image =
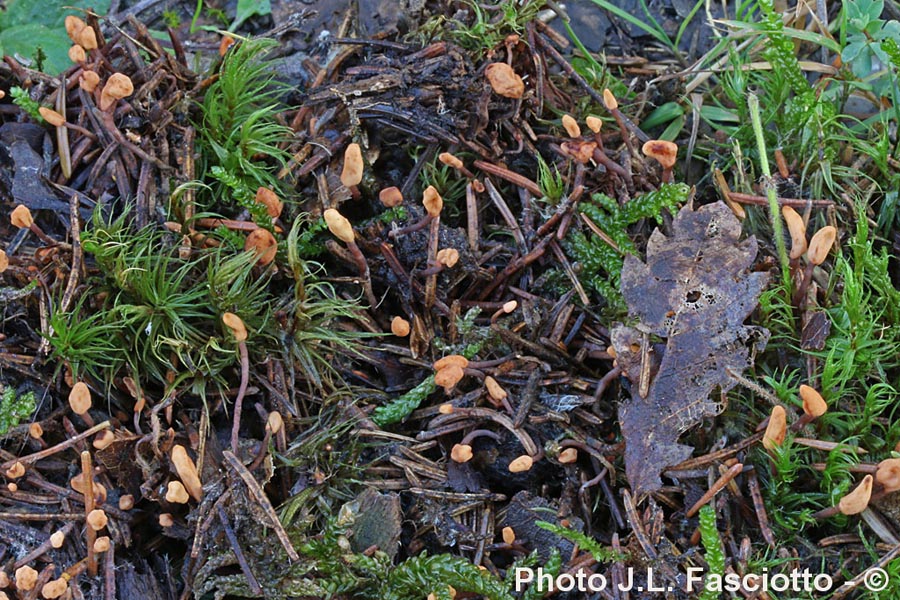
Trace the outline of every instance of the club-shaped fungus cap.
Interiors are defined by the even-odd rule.
[[[56,549],[61,548],[65,540],[66,535],[64,531],[58,530],[50,536],[50,542],[52,547]]]
[[[118,506],[120,510],[126,511],[131,510],[134,506],[134,496],[130,494],[126,494],[119,498]]]
[[[563,152],[581,164],[586,164],[592,160],[594,152],[597,148],[597,143],[593,141],[581,140],[570,140],[562,143],[560,146]]]
[[[84,496],[87,490],[87,484],[84,472],[80,472],[70,480],[70,485],[72,489]],[[105,487],[94,479],[92,482],[92,489],[94,494],[95,502],[101,504],[105,502],[107,497],[107,493]]]
[[[498,382],[492,376],[486,376],[484,380],[485,387],[490,397],[496,402],[500,402],[506,398],[508,394]]]
[[[73,63],[83,63],[86,61],[87,57],[86,53],[83,47],[77,44],[73,44],[68,51],[68,56]]]
[[[20,229],[25,229],[29,228],[33,225],[34,221],[30,211],[25,205],[20,204],[15,207],[10,216],[10,220],[12,225]]]
[[[517,307],[517,300],[510,300],[503,304],[502,309],[504,313],[509,314],[513,312]]]
[[[439,371],[451,366],[457,366],[462,369],[467,368],[469,363],[468,359],[461,355],[456,354],[443,357],[435,362],[433,365],[434,371]]]
[[[677,159],[678,147],[675,143],[663,140],[651,140],[642,145],[642,150],[645,155],[658,161],[664,169],[671,169],[675,164]]]
[[[579,138],[581,135],[581,131],[579,126],[575,119],[569,114],[564,114],[561,119],[561,122],[563,127],[571,138]]]
[[[15,578],[16,588],[20,590],[28,591],[33,589],[38,579],[38,572],[30,566],[26,565],[18,568],[15,572]]]
[[[5,474],[7,478],[12,479],[17,479],[23,476],[26,470],[24,464],[17,460],[13,465],[6,470]]]
[[[111,543],[109,536],[101,536],[96,539],[93,546],[94,552],[98,553],[102,553],[106,552],[110,549]]]
[[[227,312],[222,315],[222,321],[231,331],[237,341],[240,342],[246,341],[248,335],[245,324],[239,316],[231,312]]]
[[[9,265],[9,259],[7,254],[4,250],[0,250],[0,273],[4,272],[8,269]]]
[[[74,41],[85,50],[89,51],[97,48],[98,44],[95,30],[90,25],[86,25],[78,34],[78,38]]]
[[[85,91],[89,93],[93,93],[100,81],[99,75],[95,71],[87,70],[83,70],[79,80],[79,86]]]
[[[68,588],[68,582],[66,578],[62,577],[50,581],[42,586],[41,593],[42,597],[48,599],[53,599],[58,598],[66,592]]]
[[[260,227],[250,232],[245,243],[245,251],[253,251],[257,256],[258,263],[263,266],[269,265],[276,259],[278,245],[277,241],[272,233],[266,229]]]
[[[810,241],[807,253],[808,259],[812,264],[817,266],[823,263],[827,257],[836,238],[837,231],[835,227],[830,225],[821,228],[815,233]]]
[[[521,455],[509,463],[508,470],[513,473],[525,472],[531,469],[533,462],[532,456],[527,455]]]
[[[772,450],[781,445],[784,441],[787,429],[786,416],[785,409],[779,405],[775,405],[772,410],[769,421],[763,436],[763,446],[768,450]]]
[[[264,187],[259,187],[256,192],[255,199],[256,202],[265,206],[267,210],[267,214],[273,218],[279,218],[283,210],[283,203],[275,192],[268,188]]]
[[[450,365],[441,369],[435,373],[434,380],[435,385],[442,386],[448,393],[464,376],[464,370],[458,366],[454,365]]]
[[[202,486],[197,468],[195,464],[188,454],[184,446],[180,445],[176,445],[172,448],[171,459],[178,476],[191,496],[198,502],[202,499],[203,492]]]
[[[459,251],[453,248],[446,248],[438,251],[436,257],[437,262],[447,268],[451,268],[456,265],[459,259]]]
[[[812,417],[817,418],[823,416],[827,411],[827,404],[819,392],[810,386],[803,384],[799,388],[799,393],[802,403],[804,413]]]
[[[391,322],[391,332],[398,337],[405,337],[410,334],[411,328],[409,321],[400,316],[395,316]]]
[[[186,504],[189,500],[190,497],[184,485],[180,481],[175,480],[168,482],[165,498],[168,502],[179,504]]]
[[[105,430],[100,432],[99,432],[92,442],[92,446],[96,449],[101,450],[110,446],[115,440],[115,435],[113,431],[109,430]]]
[[[503,541],[507,544],[513,544],[516,539],[516,535],[514,530],[511,526],[507,526],[502,529],[501,534]]]
[[[88,524],[94,531],[98,531],[107,526],[108,518],[104,510],[100,509],[93,509],[88,515],[86,520]]]
[[[78,381],[71,389],[68,399],[70,407],[75,414],[82,415],[86,413],[92,406],[92,400],[90,391],[85,383]]]
[[[618,110],[618,102],[614,94],[607,88],[603,92],[603,96],[604,102],[608,110],[613,111]]]
[[[439,154],[438,158],[440,162],[455,169],[460,169],[464,167],[462,160],[452,154],[448,152],[444,152]]]
[[[602,120],[599,118],[591,115],[591,116],[586,117],[586,124],[589,129],[594,133],[599,133],[602,128]]]
[[[872,474],[867,474],[859,485],[840,500],[838,506],[841,513],[845,515],[854,515],[863,512],[867,507],[871,498],[873,479]]]
[[[325,210],[323,215],[329,230],[335,237],[348,244],[354,243],[355,235],[351,224],[337,209],[330,208]]]
[[[396,185],[382,189],[379,193],[379,199],[383,206],[390,208],[398,206],[403,203],[403,196],[401,191]]]
[[[439,217],[443,207],[443,202],[442,198],[437,190],[434,186],[429,185],[423,192],[423,205],[428,215],[434,218]]]
[[[798,214],[796,210],[789,206],[782,206],[782,214],[788,228],[792,242],[790,253],[790,259],[796,259],[803,255],[807,250],[806,229],[802,217]]]
[[[362,179],[364,165],[360,146],[356,143],[350,143],[345,150],[342,173],[340,179],[343,185],[348,188],[359,185]]]
[[[524,91],[524,82],[520,76],[508,64],[500,62],[496,62],[488,65],[485,70],[485,75],[494,92],[501,96],[514,99],[522,98]]]
[[[85,21],[74,15],[69,15],[65,17],[64,23],[67,34],[74,43],[78,43],[79,36],[83,30],[87,25]]]
[[[170,513],[161,513],[158,518],[158,522],[160,526],[166,528],[170,527],[174,525],[174,516]]]
[[[883,486],[885,492],[892,492],[900,490],[900,459],[896,458],[882,460],[878,465],[874,480]]]
[[[558,461],[563,464],[568,464],[573,463],[577,460],[578,456],[578,451],[574,448],[565,448],[558,454]]]
[[[452,447],[450,455],[452,460],[457,463],[464,463],[469,461],[473,456],[473,451],[471,446],[467,444],[456,444]]]
[[[46,107],[41,106],[38,110],[40,115],[46,122],[55,127],[58,127],[64,125],[65,119],[61,114],[56,111]]]
[[[127,75],[120,73],[114,73],[109,78],[101,91],[100,106],[101,110],[107,110],[119,99],[125,98],[133,93],[134,89],[132,81]]]
[[[279,433],[282,429],[284,424],[283,418],[279,411],[276,410],[269,413],[267,417],[266,429],[274,435]]]

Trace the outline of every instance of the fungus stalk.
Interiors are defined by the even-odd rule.
[[[93,470],[91,456],[88,451],[81,452],[81,459],[82,471],[84,479],[84,504],[85,516],[88,517],[95,510],[95,502],[93,486]],[[90,526],[85,526],[85,538],[87,550],[86,564],[89,575],[94,578],[97,574],[98,568],[96,557],[94,551],[94,544],[98,533]]]
[[[432,186],[428,186],[423,194],[423,202],[426,212],[425,216],[417,222],[389,232],[389,236],[393,238],[420,230],[431,224],[435,220],[439,218],[443,206],[443,202],[441,197],[437,190]]]
[[[801,282],[792,299],[794,304],[802,309],[805,304],[807,291],[813,275],[814,269],[825,261],[836,239],[837,231],[834,226],[825,226],[816,232],[811,239],[806,253],[807,263],[802,276]]]
[[[323,215],[330,232],[337,238],[345,243],[358,269],[368,301],[372,307],[377,306],[377,300],[374,295],[371,284],[368,263],[355,241],[355,233],[349,221],[336,209],[330,208],[325,210]]]
[[[231,448],[233,453],[237,453],[242,406],[244,397],[248,386],[249,378],[249,357],[246,344],[247,334],[246,328],[242,320],[235,313],[226,312],[222,318],[223,322],[232,332],[238,344],[241,368],[241,380],[234,406],[234,410],[231,440]]]
[[[20,204],[15,207],[10,216],[11,224],[20,229],[28,229],[44,242],[51,245],[59,245],[54,239],[45,234],[41,228],[34,222],[33,217],[29,209],[24,204]]]

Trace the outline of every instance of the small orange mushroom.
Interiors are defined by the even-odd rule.
[[[58,112],[49,108],[41,106],[38,110],[40,115],[46,122],[55,127],[65,126],[65,118]]]
[[[194,462],[188,454],[184,446],[180,445],[176,445],[172,448],[171,455],[171,459],[177,474],[192,498],[199,502],[202,498],[203,494],[202,486],[197,468]]]
[[[802,384],[799,389],[799,394],[802,401],[803,410],[805,414],[811,417],[816,418],[820,417],[827,412],[827,404],[819,392],[810,386]]]
[[[592,132],[596,134],[600,132],[602,128],[602,120],[599,118],[591,115],[591,116],[586,117],[585,121],[587,126]]]
[[[50,536],[50,542],[52,547],[56,549],[61,548],[65,540],[66,535],[64,531],[58,530]]]
[[[900,490],[900,459],[896,458],[891,458],[881,461],[878,465],[875,477],[875,481],[879,483],[883,487],[885,492],[894,492]]]
[[[38,577],[38,572],[27,564],[15,570],[15,578],[16,588],[20,590],[29,591],[35,587]]]
[[[347,244],[355,243],[355,234],[349,220],[345,217],[337,210],[333,208],[329,208],[324,211],[323,215],[330,232],[336,237]]]
[[[433,367],[435,371],[440,371],[450,366],[457,366],[462,369],[468,368],[469,359],[461,355],[455,354],[446,356],[434,362]]]
[[[86,519],[89,526],[95,531],[100,531],[108,524],[108,518],[104,510],[100,509],[94,509],[88,514]]]
[[[93,548],[94,552],[98,553],[102,553],[106,552],[110,549],[111,545],[111,539],[107,536],[102,536],[97,538],[94,542]]]
[[[34,223],[34,221],[30,211],[26,205],[18,204],[10,214],[10,220],[12,225],[20,229],[30,229]]]
[[[268,265],[275,260],[277,253],[278,245],[277,241],[272,233],[266,229],[260,227],[251,231],[246,240],[244,250],[256,252],[258,263],[262,266]]]
[[[21,477],[25,474],[26,470],[24,464],[17,460],[13,465],[6,470],[5,474],[7,478],[12,479],[17,479]]]
[[[265,205],[269,216],[276,219],[280,216],[283,210],[283,203],[274,191],[265,187],[258,187],[255,197],[256,203]]]
[[[456,265],[459,259],[459,251],[453,248],[446,248],[438,251],[436,257],[437,262],[445,267],[450,268]]]
[[[785,440],[787,428],[786,417],[786,411],[780,404],[773,407],[762,441],[763,445],[767,450],[771,451],[780,446]]]
[[[811,264],[818,266],[823,263],[827,257],[836,238],[837,231],[835,227],[829,225],[820,229],[815,233],[810,241],[807,256]]]
[[[70,392],[68,399],[70,407],[75,414],[80,415],[84,415],[92,407],[92,400],[90,390],[84,382],[79,381],[75,383]]]
[[[461,463],[465,463],[472,459],[473,455],[473,450],[471,446],[467,444],[455,444],[451,450],[451,458],[454,462]]]
[[[349,189],[359,185],[362,180],[364,164],[360,146],[356,143],[350,143],[345,150],[344,156],[343,167],[340,179],[342,184]]]
[[[790,254],[790,259],[796,259],[803,255],[807,250],[806,228],[801,217],[796,210],[789,206],[782,206],[782,214],[788,228],[792,242]]]
[[[491,376],[486,376],[484,380],[485,387],[490,397],[493,401],[498,403],[506,399],[508,395],[505,389]]]
[[[435,373],[434,380],[435,384],[444,388],[446,393],[449,393],[458,382],[464,377],[464,373],[463,369],[456,365],[450,365],[439,370]]]
[[[867,474],[859,485],[839,500],[838,508],[840,512],[845,515],[854,515],[863,512],[868,506],[872,494],[873,478],[871,474]]]
[[[167,490],[165,498],[168,502],[179,504],[185,504],[189,502],[190,497],[184,485],[179,480],[173,480],[167,483]]]
[[[579,126],[575,119],[569,114],[564,114],[561,119],[561,122],[563,127],[571,138],[581,138],[581,131]]]
[[[391,322],[391,330],[393,334],[398,337],[405,337],[409,335],[411,328],[409,321],[399,316],[395,316]]]
[[[578,451],[574,448],[565,448],[558,454],[558,461],[563,464],[569,464],[573,463],[577,460],[578,456]]]
[[[64,576],[50,581],[42,586],[41,591],[41,595],[45,598],[49,600],[61,597],[68,590],[68,581]]]
[[[603,97],[607,110],[614,111],[618,110],[618,102],[615,96],[612,91],[607,88],[603,92]]]
[[[672,182],[672,169],[677,161],[678,145],[672,142],[663,140],[650,140],[643,145],[642,150],[645,155],[656,160],[663,167],[662,182],[667,183]]]
[[[516,535],[514,530],[511,526],[507,526],[502,529],[501,534],[503,541],[507,544],[513,544],[516,539]]]
[[[65,17],[64,24],[67,34],[74,43],[77,43],[81,33],[87,25],[85,21],[74,15],[69,15]]]
[[[248,337],[246,326],[239,316],[230,312],[225,312],[222,316],[222,321],[234,336],[236,341],[241,342],[245,341]]]
[[[4,272],[8,269],[9,265],[9,259],[7,254],[4,250],[0,250],[0,273]]]
[[[379,199],[383,206],[390,208],[398,206],[403,203],[403,198],[401,190],[396,185],[382,189],[379,193]]]
[[[514,99],[518,99],[523,96],[525,87],[522,78],[515,72],[511,66],[505,63],[496,62],[488,65],[485,69],[485,75],[494,92],[501,96]]]
[[[123,495],[119,498],[118,505],[119,509],[125,511],[131,510],[134,506],[134,495],[127,494]]]
[[[531,456],[527,455],[521,455],[509,463],[508,470],[512,473],[526,472],[532,468],[533,464],[533,460]]]
[[[266,427],[273,435],[279,433],[282,429],[284,425],[283,418],[279,411],[273,411],[268,414]]]
[[[436,218],[440,216],[443,206],[443,201],[441,196],[435,187],[430,184],[423,193],[423,205],[425,208],[428,215],[433,218]]]
[[[114,105],[117,100],[124,98],[132,94],[134,90],[132,81],[128,76],[121,73],[113,73],[108,79],[101,91],[100,104],[100,108],[105,111]]]
[[[86,62],[87,56],[84,48],[77,44],[75,44],[69,48],[68,52],[68,56],[70,60],[74,63],[80,64]]]
[[[76,43],[87,51],[93,50],[98,47],[97,35],[93,27],[86,24],[84,28],[79,31],[77,38]]]
[[[160,526],[166,528],[170,527],[174,525],[174,516],[170,513],[161,513],[158,518],[158,522]]]
[[[79,80],[79,86],[85,91],[92,94],[98,85],[99,85],[100,79],[99,75],[95,71],[89,70],[83,70]]]

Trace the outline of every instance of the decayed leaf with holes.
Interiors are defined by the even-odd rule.
[[[705,418],[719,414],[723,407],[709,396],[730,390],[736,383],[726,370],[740,373],[752,364],[754,351],[764,347],[769,335],[768,330],[743,324],[755,307],[768,279],[768,274],[748,272],[758,252],[754,236],[740,242],[741,225],[726,205],[720,202],[694,210],[685,206],[672,223],[672,235],[667,236],[655,229],[648,243],[646,264],[633,256],[626,257],[622,278],[622,292],[632,317],[638,322],[632,327],[616,327],[612,336],[620,366],[633,384],[631,399],[620,406],[619,417],[626,444],[626,474],[636,496],[661,487],[660,472],[690,457],[693,448],[677,442],[682,433]],[[663,337],[665,347],[651,342]],[[646,398],[639,395],[643,379]]]

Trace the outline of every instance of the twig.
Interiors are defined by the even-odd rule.
[[[88,429],[81,433],[55,445],[27,456],[10,460],[4,463],[0,467],[4,470],[8,469],[17,461],[27,465],[43,459],[73,446],[97,433],[110,427],[111,425],[110,421],[105,421]]]
[[[223,456],[231,469],[240,477],[247,487],[253,497],[259,502],[260,506],[269,518],[271,525],[275,531],[277,537],[292,561],[299,561],[299,556],[291,543],[287,533],[281,524],[275,511],[262,488],[247,469],[236,457],[231,451],[223,450]]]
[[[743,470],[743,464],[737,463],[721,475],[718,479],[686,513],[686,517],[691,518],[719,492]]]
[[[263,590],[255,577],[245,556],[235,533],[228,520],[227,515],[221,505],[216,505],[217,514],[222,525],[227,539],[242,571],[247,580],[250,593],[255,596],[259,596],[263,594]]]

